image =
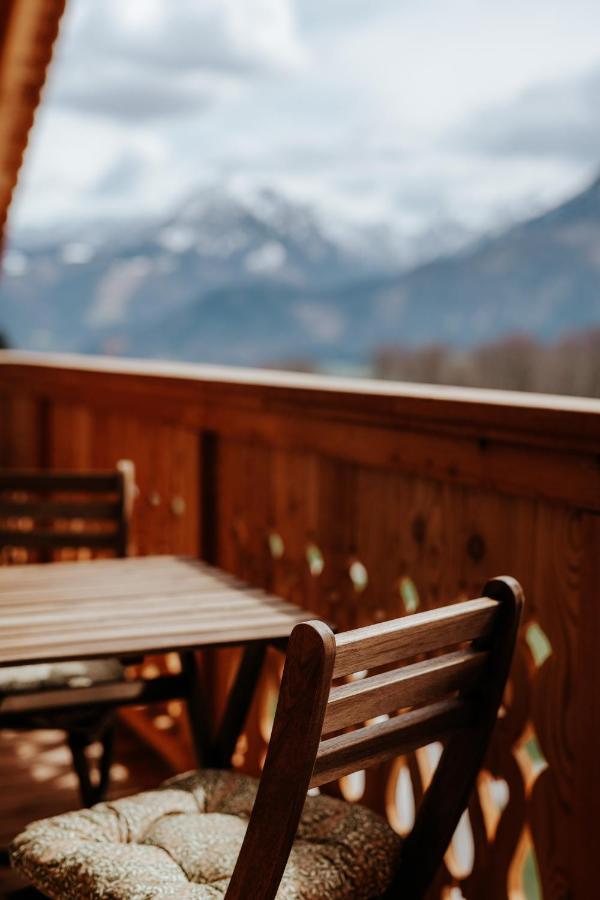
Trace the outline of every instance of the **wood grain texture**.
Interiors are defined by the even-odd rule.
[[[133,552],[197,554],[200,543],[203,493],[211,488],[212,554],[221,568],[334,621],[340,629],[371,624],[475,596],[490,571],[510,571],[521,581],[529,601],[502,710],[465,828],[474,838],[473,862],[457,867],[458,853],[450,853],[430,895],[437,898],[457,886],[468,900],[484,896],[498,900],[523,891],[523,873],[537,870],[545,899],[558,900],[595,880],[595,864],[579,836],[586,833],[593,793],[585,788],[589,746],[585,707],[592,695],[580,677],[581,647],[588,646],[596,592],[588,561],[600,556],[599,535],[584,538],[586,515],[600,513],[600,407],[598,401],[322,378],[300,375],[131,361],[0,353],[0,409],[3,425],[0,456],[3,465],[104,468],[127,456],[136,462],[140,493],[130,526]],[[269,655],[235,755],[237,764],[257,775],[265,751],[276,693],[279,662]],[[194,764],[184,715],[163,708],[171,727],[159,731],[148,711],[127,711],[146,738],[181,768]],[[369,769],[354,795],[397,823],[397,808],[405,802],[398,786],[399,768],[391,762]],[[211,695],[220,714],[239,659],[236,650],[221,650],[212,661]],[[414,801],[418,806],[428,771],[421,751],[406,755]],[[533,656],[529,628],[536,625],[547,638],[546,658]],[[357,559],[367,571],[367,583],[358,591],[348,573]],[[210,466],[204,469],[202,443],[206,431],[214,442]],[[175,516],[170,506],[176,495],[185,498],[184,513]],[[153,657],[152,666],[166,672],[165,657]]]
[[[94,473],[76,473],[56,471],[19,471],[0,471],[0,491],[27,491],[78,492],[108,493],[118,491],[121,480],[117,473],[102,472]]]
[[[88,554],[104,549],[119,557],[126,557],[128,548],[128,522],[131,511],[135,467],[130,461],[121,461],[116,470],[103,472],[69,473],[44,470],[0,470],[0,498],[4,501],[0,517],[0,550],[3,562],[19,561],[33,551],[36,559],[51,562],[67,550],[81,548]],[[118,676],[110,682],[82,690],[44,690],[42,674],[40,690],[3,697],[0,712],[0,726],[31,730],[61,724],[60,715],[68,709],[67,742],[72,754],[74,768],[79,780],[82,803],[87,806],[102,800],[108,787],[113,736],[110,712],[122,701],[128,703],[143,698],[143,691],[124,684]],[[4,605],[3,638],[8,646],[16,640],[25,642],[33,626],[30,606],[16,599],[17,615],[10,617],[10,606]],[[102,747],[97,783],[91,780],[86,748],[97,739]],[[98,510],[97,499],[114,500],[108,509]],[[42,631],[50,631],[57,625],[42,618],[40,624]],[[79,516],[86,503],[97,504],[88,516]],[[28,507],[24,512],[15,512],[11,505],[14,500]],[[57,510],[55,502],[58,497],[68,504]],[[45,426],[47,407],[45,403],[41,409]],[[73,509],[72,499],[79,501]],[[45,427],[42,432],[46,441],[47,435]]]
[[[288,637],[294,625],[311,617],[309,612],[261,592],[232,586],[228,576],[184,559],[144,557],[109,561],[102,560],[52,566],[48,577],[55,596],[48,607],[46,565],[0,568],[0,597],[7,590],[2,605],[5,627],[0,648],[0,665],[98,657],[106,655],[143,655],[162,650],[181,650],[220,644],[234,644]],[[81,597],[73,589],[72,578],[88,586]],[[135,583],[135,593],[122,592],[121,586],[128,578]],[[23,583],[31,603],[23,605],[17,589]],[[179,576],[186,580],[186,593],[180,593]],[[61,574],[65,576],[65,594],[62,593]]]
[[[114,545],[114,538],[113,534],[93,533],[81,534],[76,532],[66,531],[57,531],[49,533],[30,532],[26,530],[15,530],[1,529],[0,534],[0,543],[5,546],[42,549],[82,548],[97,549],[111,549]]]
[[[113,519],[120,514],[120,503],[105,501],[72,502],[52,500],[37,500],[33,505],[31,501],[4,501],[0,499],[0,517],[24,517],[69,518],[98,520]]]
[[[146,705],[179,697],[183,699],[188,695],[188,685],[181,676],[171,675],[149,680],[130,680],[104,684],[91,687],[71,688],[60,690],[49,689],[35,693],[17,694],[0,698],[0,718],[4,727],[11,729],[19,726],[19,713],[29,716],[53,709],[61,711],[80,706]]]
[[[253,900],[274,900],[295,836],[309,786],[311,773],[320,737],[330,684],[335,648],[335,639],[330,629],[322,623],[311,622],[297,626],[291,636],[274,723],[262,777],[240,854],[226,894],[227,900],[245,900],[248,895],[248,884],[251,877]]]
[[[442,858],[469,800],[476,776],[482,766],[496,721],[510,669],[522,613],[524,599],[521,586],[513,578],[505,576],[488,581],[483,590],[484,595],[498,601],[500,614],[492,641],[487,679],[482,679],[473,695],[476,711],[472,727],[461,730],[451,736],[445,744],[431,783],[425,793],[410,834],[403,844],[400,866],[390,893],[394,897],[402,889],[408,897],[420,898],[424,896],[441,864]]]
[[[120,461],[121,470],[78,473],[42,470],[0,469],[0,550],[11,552],[12,548],[31,549],[38,552],[38,558],[49,561],[57,557],[53,551],[82,548],[89,550],[109,550],[121,557],[127,554],[129,518],[131,514],[133,485],[135,477],[133,464],[129,461]]]
[[[43,86],[66,0],[4,0],[0,17],[0,129],[0,244],[3,239],[4,228],[9,208]]]
[[[391,628],[386,624],[335,636],[325,623],[307,622],[295,628],[290,639],[275,718],[254,807],[227,895],[228,900],[245,897],[251,879],[253,899],[268,900],[275,898],[293,843],[309,786],[315,787],[440,740],[448,741],[431,784],[425,793],[415,824],[404,844],[399,866],[387,896],[397,896],[400,891],[413,900],[423,897],[434,878],[457,823],[466,806],[485,752],[508,674],[523,601],[519,585],[510,578],[489,581],[484,590],[498,608],[491,634],[485,618],[471,636],[472,647],[402,666],[401,654],[395,662],[397,669],[339,687],[332,686],[337,649],[352,645],[368,669],[376,668],[380,653],[374,632],[379,632],[379,642],[387,646]],[[327,728],[345,728],[398,702],[411,709],[384,721],[376,721],[323,740]],[[437,639],[428,641],[432,650],[447,647],[448,637],[439,633],[437,618],[414,615],[416,635],[429,628]],[[476,649],[489,637],[489,652]],[[406,622],[399,620],[392,627],[401,631]],[[447,618],[446,627],[450,630],[455,620]],[[395,691],[403,681],[403,696]],[[474,600],[473,608],[481,608],[481,601]],[[420,655],[417,641],[413,655]]]
[[[332,688],[324,724],[324,733],[333,732],[402,708],[414,706],[437,697],[442,697],[453,692],[467,690],[479,679],[488,661],[488,654],[469,650],[460,650],[455,652],[417,662],[399,669],[395,669]]]
[[[422,710],[415,710],[373,725],[321,741],[310,786],[315,787],[382,761],[447,737],[455,730],[464,728],[473,721],[473,708],[462,699],[450,699],[433,704]]]
[[[258,642],[245,648],[233,684],[230,689],[227,702],[219,729],[214,741],[212,752],[211,765],[220,768],[230,768],[237,743],[246,723],[247,716],[254,698],[257,684],[264,663],[266,648],[266,644]]]
[[[426,653],[443,646],[442,641],[448,646],[481,637],[490,632],[498,611],[497,604],[488,598],[482,598],[476,601],[471,601],[417,614],[409,618],[394,620],[378,625],[367,626],[340,637],[335,663],[334,678],[362,670],[370,666],[375,667],[421,653]]]
[[[397,468],[440,480],[502,489],[532,496],[577,501],[588,508],[600,504],[600,468],[596,455],[599,436],[598,401],[467,389],[432,388],[253,371],[168,364],[131,362],[1,351],[2,383],[27,386],[76,403],[94,396],[94,406],[110,411],[135,409],[139,415],[243,439],[250,435],[268,445],[298,450],[316,450],[321,454],[373,466]]]

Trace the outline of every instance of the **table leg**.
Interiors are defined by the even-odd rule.
[[[266,643],[254,643],[245,647],[232,688],[229,694],[224,714],[217,734],[213,744],[211,755],[211,765],[222,768],[231,768],[231,759],[234,753],[237,742],[242,731],[255,693],[258,680],[262,670],[266,649]]]
[[[212,730],[207,693],[205,687],[205,680],[194,651],[185,651],[180,654],[182,669],[186,682],[186,695],[190,728],[194,745],[196,760],[198,767],[209,767],[213,765],[212,740]]]

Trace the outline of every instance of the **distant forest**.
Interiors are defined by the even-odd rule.
[[[600,397],[600,327],[571,334],[553,343],[541,343],[527,335],[515,335],[481,345],[470,351],[458,351],[443,345],[434,344],[417,349],[395,346],[382,347],[375,353],[372,364],[372,374],[377,378],[417,382],[594,397]]]
[[[383,346],[376,351],[371,361],[369,375],[378,379],[442,385],[448,385],[546,393],[600,398],[600,326],[570,334],[553,343],[542,343],[527,335],[513,335],[481,345],[467,351],[436,343],[418,348],[395,345]],[[287,358],[267,367],[317,373],[320,367],[309,360]],[[0,349],[9,347],[10,343],[4,332],[0,329]]]

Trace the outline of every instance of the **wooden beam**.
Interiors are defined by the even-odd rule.
[[[66,0],[4,0],[0,7],[0,243],[4,238],[6,220],[41,94]]]

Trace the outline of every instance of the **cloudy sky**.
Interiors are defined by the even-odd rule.
[[[242,192],[267,183],[317,206],[332,218],[391,222],[413,235],[452,222],[471,230],[487,229],[547,207],[577,190],[600,171],[600,3],[593,0],[326,0],[70,0],[55,61],[26,162],[11,222],[18,229],[135,215],[163,215],[202,185],[223,185]]]

